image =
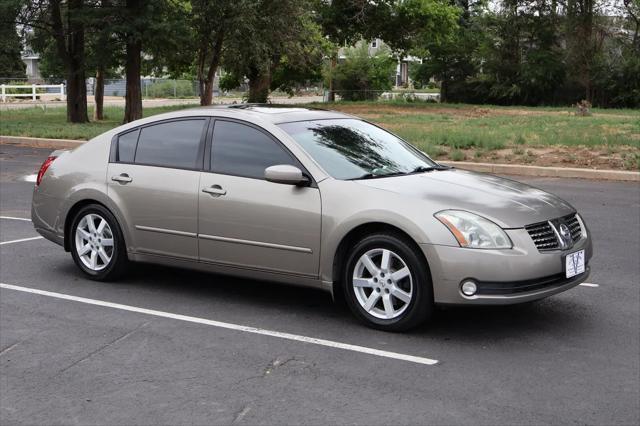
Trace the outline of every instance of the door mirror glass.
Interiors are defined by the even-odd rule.
[[[265,179],[270,182],[294,185],[303,185],[308,183],[309,179],[305,176],[299,168],[291,165],[274,165],[265,169]]]

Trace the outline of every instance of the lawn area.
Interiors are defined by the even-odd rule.
[[[108,106],[104,108],[105,120],[101,121],[94,121],[84,124],[71,124],[66,122],[66,107],[51,107],[44,109],[37,107],[26,109],[0,110],[0,135],[11,136],[20,136],[63,139],[87,140],[122,124],[124,113],[124,107]],[[190,107],[195,105],[177,105],[173,106],[153,107],[145,108],[143,112],[145,117],[157,114]],[[93,113],[93,108],[89,108],[89,118]]]
[[[436,159],[445,160],[506,163],[548,166],[583,167],[607,169],[640,170],[640,110],[608,110],[594,109],[591,116],[576,116],[571,108],[500,107],[453,104],[390,102],[339,102],[330,106],[326,104],[312,104],[316,107],[334,109],[362,117],[396,133]],[[120,124],[123,116],[123,107],[106,107],[105,112],[107,117],[104,121],[78,125],[65,123],[65,108],[34,109],[0,111],[0,135],[9,135],[72,139],[88,139]],[[170,106],[144,109],[145,116],[193,106]]]

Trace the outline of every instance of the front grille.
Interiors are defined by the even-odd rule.
[[[525,228],[531,237],[538,250],[542,251],[547,250],[555,250],[563,247],[557,236],[556,229],[562,223],[566,224],[570,231],[573,243],[577,242],[582,236],[582,230],[580,222],[576,214],[575,213],[561,218],[529,225],[525,226]]]
[[[578,241],[582,235],[582,231],[580,223],[578,219],[577,214],[573,214],[565,218],[565,224],[569,227],[571,234],[573,242]]]
[[[534,243],[539,250],[550,250],[559,248],[559,243],[554,230],[549,222],[543,222],[537,224],[527,225],[525,228],[531,237]]]

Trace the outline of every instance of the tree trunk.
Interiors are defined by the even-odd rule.
[[[201,89],[200,96],[200,105],[204,106],[212,104],[213,91],[215,76],[220,63],[222,48],[224,37],[224,33],[221,29],[216,36],[206,76],[204,74],[204,62],[201,67],[199,64],[199,77],[199,84]],[[206,61],[207,54],[203,54],[199,56],[199,60]]]
[[[444,103],[448,102],[449,98],[449,82],[447,76],[444,77],[440,84],[440,103]]]
[[[271,77],[269,73],[265,74],[257,71],[253,71],[249,77],[249,92],[248,103],[267,103],[271,81]]]
[[[82,123],[88,122],[87,105],[87,97],[85,75],[84,25],[78,16],[82,16],[83,0],[69,0],[68,5],[66,30],[63,23],[60,0],[51,0],[50,7],[53,35],[56,42],[57,51],[65,66],[67,88],[67,122]]]
[[[94,92],[95,105],[93,118],[96,120],[103,120],[104,118],[103,110],[104,92],[104,76],[105,72],[103,67],[99,67],[96,72],[96,80]]]
[[[331,57],[330,69],[329,88],[329,90],[327,100],[329,102],[334,102],[335,100],[334,78],[334,74],[337,63],[337,58],[338,52],[334,52],[336,53]]]
[[[141,75],[141,50],[142,44],[139,38],[127,41],[126,48],[126,62],[125,66],[126,72],[126,84],[125,107],[125,111],[123,123],[127,123],[142,118],[142,99],[140,79]]]

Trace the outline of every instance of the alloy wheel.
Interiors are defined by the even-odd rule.
[[[76,226],[75,235],[75,247],[78,257],[87,268],[93,271],[99,271],[107,267],[110,263],[114,253],[114,239],[112,231],[107,221],[101,216],[95,213],[89,213],[82,217]]]
[[[413,296],[413,279],[410,271],[405,261],[397,254],[391,250],[380,248],[375,248],[364,253],[355,264],[352,280],[355,296],[361,307],[369,314],[380,319],[393,319],[398,317],[408,308]]]

